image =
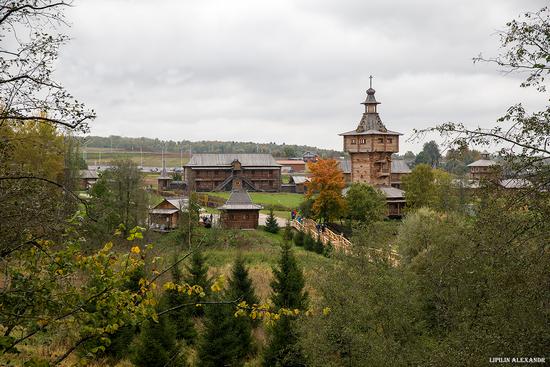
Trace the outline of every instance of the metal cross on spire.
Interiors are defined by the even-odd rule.
[[[372,88],[372,82],[373,76],[371,75],[369,76],[370,82],[370,88]]]

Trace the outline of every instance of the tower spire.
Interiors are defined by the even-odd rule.
[[[373,77],[371,74],[369,77],[370,81],[370,86],[368,87],[372,89],[372,81]]]

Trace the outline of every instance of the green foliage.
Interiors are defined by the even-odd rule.
[[[176,309],[167,314],[171,324],[174,326],[177,340],[183,341],[188,344],[194,344],[197,335],[192,318],[193,314],[192,311],[194,306],[188,306]],[[165,291],[165,298],[166,308],[169,309],[192,302],[190,298],[187,294],[171,289]],[[171,269],[172,277],[172,281],[176,284],[180,284],[183,280],[183,275],[179,266],[177,265]]]
[[[287,222],[286,222],[283,234],[283,239],[286,241],[292,241],[294,236],[292,228],[288,219]]]
[[[382,193],[372,186],[360,183],[353,183],[350,187],[346,194],[346,198],[348,211],[348,217],[353,220],[367,224],[374,221],[378,221],[383,219],[387,209],[386,200]]]
[[[236,318],[234,305],[229,304],[209,305],[206,310],[205,330],[203,338],[199,346],[199,366],[241,365],[244,359],[254,351],[251,333],[253,322],[250,318],[241,316]],[[258,304],[258,299],[255,294],[243,257],[239,255],[235,260],[232,269],[232,275],[229,281],[229,287],[224,294],[226,299],[245,301],[249,305]]]
[[[185,277],[186,283],[202,287],[207,296],[210,292],[210,288],[212,284],[212,280],[208,276],[208,266],[206,263],[206,259],[201,250],[195,250],[191,257],[190,265],[186,266],[188,274]],[[204,316],[204,310],[202,306],[192,308],[192,314],[195,316]],[[201,304],[201,298],[198,294],[193,294],[190,299],[190,301],[197,304]]]
[[[305,233],[304,236],[303,246],[305,250],[310,251],[314,251],[315,247],[315,240],[309,233]]]
[[[299,231],[298,231],[294,234],[293,239],[293,241],[296,246],[300,247],[304,246],[305,236],[303,232]]]
[[[439,166],[439,162],[441,158],[441,156],[438,145],[435,141],[431,141],[424,144],[423,149],[415,158],[415,165],[423,164],[427,164],[433,168],[437,168]]]
[[[277,308],[282,308],[303,310],[307,309],[308,299],[307,293],[304,290],[305,283],[303,274],[297,263],[289,244],[285,244],[282,248],[281,257],[278,268],[273,268],[274,278],[271,284],[273,292],[272,301]],[[301,349],[298,343],[299,338],[295,323],[295,317],[291,316],[282,316],[273,326],[270,331],[269,345],[265,348],[263,363],[264,366],[301,366],[305,364],[305,359]]]
[[[430,343],[423,344],[425,337],[421,316],[421,305],[419,301],[416,283],[409,273],[400,268],[393,268],[381,259],[372,259],[367,252],[358,252],[353,256],[342,257],[342,263],[333,270],[322,271],[317,274],[318,289],[322,296],[322,304],[331,311],[321,314],[317,314],[304,319],[300,325],[300,344],[308,358],[307,365],[318,366],[394,366],[427,365],[422,358],[430,352]],[[371,247],[377,239],[366,235],[365,241],[357,242],[357,247]]]
[[[321,239],[320,240],[320,236],[318,236],[315,242],[315,244],[314,251],[319,254],[322,254],[324,251],[324,245]]]
[[[273,208],[270,208],[268,217],[266,218],[265,229],[267,232],[274,233],[278,233],[279,229],[279,226],[276,218],[273,213]]]
[[[97,148],[107,148],[110,150],[111,146],[117,149],[121,149],[139,154],[139,149],[142,148],[144,152],[161,152],[164,148],[166,152],[177,153],[178,161],[180,150],[184,148],[184,153],[189,151],[189,149],[196,153],[265,153],[272,154],[276,157],[295,157],[300,156],[307,151],[315,152],[324,157],[339,157],[343,153],[337,151],[317,148],[309,146],[268,143],[240,142],[234,141],[201,141],[193,142],[185,140],[181,141],[176,141],[170,140],[166,141],[142,137],[138,138],[124,137],[111,135],[107,137],[95,136],[89,136],[90,143],[86,146]]]
[[[92,217],[96,220],[87,220],[84,227],[89,241],[96,246],[106,241],[118,227],[122,224],[121,230],[125,236],[132,227],[144,224],[147,212],[147,197],[143,185],[142,177],[136,164],[128,160],[114,162],[111,168],[103,172],[100,178],[90,190],[91,199],[89,205]]]
[[[334,250],[334,247],[331,241],[329,240],[324,247],[323,252],[322,252],[325,257],[330,257]]]
[[[407,203],[407,208],[416,209],[424,206],[428,206],[433,202],[435,193],[434,182],[434,176],[432,168],[426,164],[418,164],[412,171],[410,175],[403,177],[403,188],[405,192]]]
[[[135,346],[132,358],[132,362],[138,367],[150,367],[174,365],[174,357],[179,354],[176,341],[176,331],[174,326],[166,316],[161,316],[157,322],[150,320],[145,323],[143,327],[138,340]]]

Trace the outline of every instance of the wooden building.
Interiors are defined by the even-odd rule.
[[[249,191],[258,191],[277,192],[281,191],[281,167],[270,154],[194,154],[185,166],[185,176],[190,190],[203,192],[206,191],[230,191],[233,185],[233,181],[236,177],[242,183],[243,189]]]
[[[377,188],[383,193],[386,198],[387,208],[387,216],[391,218],[398,218],[403,215],[406,202],[405,195],[404,191],[394,187],[381,186]]]
[[[88,170],[81,170],[79,171],[80,181],[80,185],[82,189],[89,189],[96,183],[99,178],[99,176],[96,170],[90,170],[86,169]]]
[[[183,198],[169,198],[165,199],[160,203],[151,209],[149,211],[149,226],[152,230],[164,232],[173,230],[177,228],[179,223],[180,214],[183,210],[187,210],[188,204],[188,198],[181,197]]]
[[[500,173],[500,166],[498,163],[491,159],[489,153],[485,151],[481,153],[481,159],[478,160],[468,165],[469,169],[469,173],[470,179],[475,180],[487,180],[494,181],[499,179]]]
[[[243,188],[236,188],[231,192],[230,196],[223,206],[217,207],[220,211],[220,223],[223,228],[232,229],[254,229],[258,227],[259,216],[259,212],[263,207],[257,204],[253,204],[249,195]],[[238,184],[233,186],[239,186]]]
[[[276,160],[277,164],[281,165],[282,172],[289,173],[301,173],[305,172],[306,168],[306,162],[302,159],[282,159],[280,160]]]
[[[310,177],[303,175],[291,175],[289,184],[294,186],[292,192],[296,193],[300,193],[302,194],[306,192],[307,190],[307,185],[310,181]]]
[[[360,182],[375,185],[391,186],[391,168],[392,154],[399,152],[399,139],[400,133],[388,130],[382,122],[377,111],[377,105],[381,104],[375,100],[375,91],[372,87],[367,90],[367,99],[362,103],[365,107],[365,111],[356,129],[351,131],[339,134],[344,137],[344,150],[350,155],[351,161],[351,182]]]
[[[171,182],[172,181],[172,177],[168,175],[166,168],[165,161],[163,157],[162,162],[162,168],[160,176],[157,177],[157,188],[159,192],[168,190]]]
[[[391,174],[390,183],[393,188],[401,189],[403,177],[407,176],[412,172],[407,163],[403,160],[391,160]]]
[[[340,134],[343,138],[344,151],[350,155],[350,161],[341,161],[340,166],[348,183],[363,183],[371,185],[381,190],[386,197],[388,208],[388,217],[398,217],[402,215],[402,210],[405,204],[405,193],[397,187],[401,187],[401,180],[403,176],[410,173],[410,169],[404,161],[392,161],[392,153],[399,153],[399,137],[401,133],[388,130],[382,122],[377,109],[379,104],[375,97],[375,91],[372,87],[372,76],[371,84],[367,92],[366,100],[362,103],[365,109],[356,129]]]
[[[313,162],[317,162],[318,158],[319,160],[319,155],[313,152],[307,151],[303,154],[302,158],[305,163]]]

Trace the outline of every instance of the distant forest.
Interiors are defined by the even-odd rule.
[[[298,157],[302,156],[304,152],[308,151],[316,153],[323,157],[340,157],[345,155],[345,152],[326,149],[321,149],[316,147],[304,145],[293,145],[270,143],[238,142],[236,141],[203,141],[193,142],[186,140],[179,141],[154,139],[142,137],[138,138],[115,136],[104,137],[96,136],[90,136],[83,138],[82,147],[99,148],[111,148],[114,150],[137,151],[141,150],[149,152],[161,152],[163,148],[168,152],[174,153],[183,150],[184,154],[189,152],[198,153],[269,153],[277,157]]]

